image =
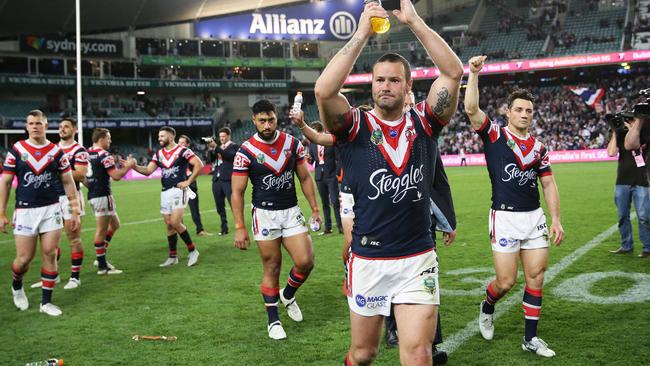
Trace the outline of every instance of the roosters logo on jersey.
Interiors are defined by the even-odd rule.
[[[521,171],[515,162],[507,165],[504,169],[505,174],[502,178],[502,182],[517,181],[519,186],[523,186],[527,184],[531,181],[531,187],[535,187],[537,179],[537,172],[533,170]]]
[[[26,187],[33,185],[33,188],[38,188],[42,186],[49,187],[52,176],[52,173],[47,171],[40,175],[36,175],[32,172],[27,172],[24,176],[24,181],[23,186]]]
[[[168,169],[164,168],[162,170],[162,177],[165,179],[172,177],[176,178],[179,171],[179,166],[175,166],[173,167]]]
[[[417,184],[423,181],[424,178],[423,169],[422,163],[418,168],[411,166],[410,171],[399,178],[391,174],[387,174],[387,169],[379,169],[372,173],[369,179],[369,183],[375,190],[375,194],[367,197],[371,200],[375,200],[381,195],[389,195],[392,199],[393,203],[398,203],[405,197],[408,191],[413,190],[418,190]]]
[[[263,178],[262,182],[264,185],[263,190],[272,190],[279,191],[284,189],[288,189],[292,187],[293,180],[293,176],[292,171],[287,171],[282,174],[283,175],[277,176],[270,174]]]

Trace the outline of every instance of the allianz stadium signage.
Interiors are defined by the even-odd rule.
[[[357,29],[357,21],[363,9],[363,0],[330,0],[285,7],[270,8],[257,11],[230,16],[219,17],[200,21],[195,24],[195,36],[202,38],[229,39],[264,39],[275,40],[290,39],[343,41],[349,39]]]
[[[39,54],[60,54],[72,56],[76,55],[76,39],[72,37],[46,36],[22,35],[20,38],[20,52]],[[123,57],[123,46],[121,41],[101,39],[88,39],[82,38],[81,43],[81,56]]]
[[[147,118],[122,118],[94,119],[84,119],[83,123],[83,127],[88,129],[95,128],[159,128],[164,126],[183,127],[212,127],[213,122],[212,118]],[[25,129],[25,118],[13,119],[4,124],[3,128],[18,129]],[[48,129],[56,129],[59,127],[60,119],[48,119]]]

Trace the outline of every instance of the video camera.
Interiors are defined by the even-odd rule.
[[[613,114],[609,113],[605,115],[605,119],[608,124],[612,130],[618,132],[618,133],[627,131],[627,127],[625,126],[625,122],[630,120],[634,118],[635,116],[633,112],[618,112]]]

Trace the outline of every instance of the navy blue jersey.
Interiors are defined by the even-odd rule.
[[[157,166],[161,168],[161,178],[162,190],[164,191],[177,186],[178,183],[185,181],[188,177],[188,172],[191,166],[189,162],[195,155],[192,150],[177,144],[172,150],[161,149],[153,155],[152,160]]]
[[[59,202],[59,195],[57,188],[61,183],[60,174],[70,172],[69,161],[61,148],[47,140],[45,145],[40,146],[34,145],[27,140],[21,140],[14,144],[7,153],[3,168],[5,174],[11,174],[17,176],[16,201],[16,208],[31,208],[47,206]]]
[[[87,174],[88,190],[88,199],[107,196],[111,195],[110,178],[109,172],[117,168],[115,162],[114,158],[110,153],[103,149],[98,147],[92,147],[88,150],[89,156],[89,170]]]
[[[552,174],[551,167],[547,150],[541,142],[529,134],[524,140],[517,137],[505,127],[499,127],[486,117],[482,126],[476,131],[484,142],[484,152],[492,187],[492,209],[522,212],[535,210],[540,207],[540,199],[537,181],[539,177]]]
[[[68,159],[71,169],[74,170],[78,166],[88,166],[89,156],[87,150],[82,146],[76,142],[71,145],[67,146],[63,146],[59,142],[59,147],[61,148]],[[60,196],[66,195],[63,186],[63,185],[56,185]],[[80,183],[75,181],[76,190],[80,190]]]
[[[352,235],[352,251],[355,255],[370,258],[397,258],[416,254],[434,248],[431,234],[430,199],[437,153],[435,139],[446,123],[438,118],[424,101],[395,121],[382,121],[374,113],[351,109],[346,115],[347,127],[337,133],[337,143],[340,149],[345,181],[353,194],[355,219]]]
[[[255,135],[242,144],[234,159],[233,176],[248,176],[253,184],[252,203],[253,207],[269,210],[282,210],[297,206],[297,199],[294,180],[294,173],[298,164],[306,163],[304,147],[296,138],[283,132],[278,132],[276,137],[272,142],[267,142]]]

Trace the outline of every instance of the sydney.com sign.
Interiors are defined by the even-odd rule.
[[[363,9],[363,0],[331,0],[285,7],[270,8],[232,16],[221,17],[200,21],[195,26],[195,33],[197,37],[223,39],[259,39],[280,40],[284,39],[325,40],[339,41],[349,39],[356,30],[358,18]]]
[[[42,54],[54,54],[75,55],[76,49],[76,42],[75,38],[52,36],[37,36],[27,35],[20,38],[20,48],[22,52]],[[122,41],[99,39],[88,39],[82,38],[81,43],[81,52],[82,56],[95,56],[118,57],[123,57]]]

